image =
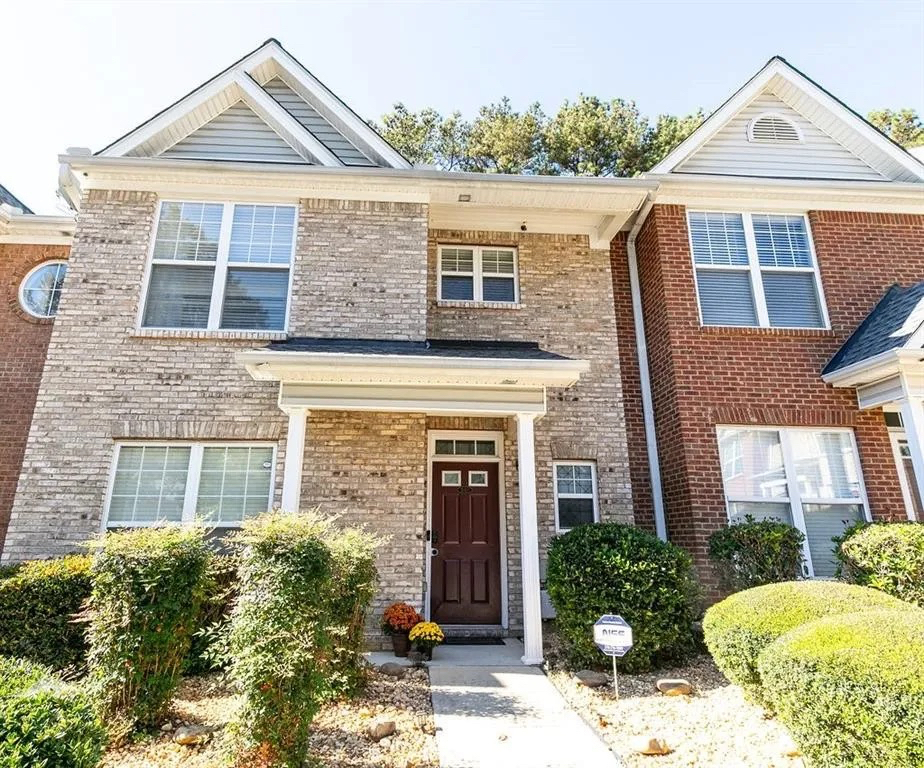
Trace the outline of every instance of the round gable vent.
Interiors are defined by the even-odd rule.
[[[801,142],[803,138],[798,126],[789,118],[779,113],[765,113],[751,120],[748,126],[748,140],[752,142],[791,143]]]

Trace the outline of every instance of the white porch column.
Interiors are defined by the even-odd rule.
[[[308,409],[292,407],[283,409],[289,416],[285,455],[281,506],[282,510],[290,512],[298,511],[300,506],[301,484],[303,469]]]
[[[908,397],[900,403],[902,417],[920,499],[924,499],[924,399],[916,397]]]
[[[522,594],[524,631],[524,650],[523,663],[530,665],[541,664],[543,660],[542,631],[540,597],[540,575],[536,483],[534,424],[537,413],[517,413],[519,502],[521,545]]]

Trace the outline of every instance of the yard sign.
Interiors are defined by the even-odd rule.
[[[616,659],[625,655],[633,647],[633,638],[631,626],[619,615],[605,615],[600,617],[594,625],[594,642],[605,655],[612,657],[613,661],[614,693],[618,699],[618,688],[616,664]]]

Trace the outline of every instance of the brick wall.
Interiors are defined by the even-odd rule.
[[[19,291],[22,281],[31,269],[47,261],[68,258],[69,247],[60,245],[0,244],[0,391],[3,395],[0,399],[0,553],[2,549],[13,501],[53,321],[49,319],[35,318],[23,310],[19,301]]]
[[[637,246],[662,475],[670,539],[692,551],[706,582],[712,583],[705,554],[707,536],[727,520],[715,429],[716,424],[847,426],[854,428],[873,516],[882,519],[904,519],[905,514],[896,469],[881,412],[858,412],[854,390],[830,388],[819,378],[821,369],[893,282],[909,284],[924,277],[924,217],[820,211],[809,214],[832,329],[828,331],[708,328],[700,327],[684,207],[656,205],[639,236]],[[644,435],[630,430],[632,456],[644,456]],[[624,257],[617,243],[612,249],[614,277],[618,282]],[[617,317],[627,318],[624,303],[616,302]],[[619,338],[624,346],[630,340],[624,332]]]

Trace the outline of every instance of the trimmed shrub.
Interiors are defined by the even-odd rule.
[[[86,655],[85,624],[75,618],[89,594],[91,558],[82,554],[45,561],[32,561],[18,566],[10,576],[0,579],[0,655],[23,658],[61,670],[68,668],[81,669]]]
[[[862,587],[825,581],[798,581],[763,586],[736,593],[708,609],[703,622],[705,641],[716,664],[730,681],[743,687],[752,698],[765,703],[761,696],[757,659],[763,650],[783,634],[810,621],[827,616],[877,609],[899,610],[908,605],[880,592]]]
[[[600,666],[606,661],[593,642],[593,624],[602,614],[613,613],[621,615],[633,627],[634,647],[618,664],[628,671],[638,671],[683,658],[695,645],[692,627],[695,590],[690,558],[684,551],[633,526],[609,523],[581,526],[553,539],[549,549],[546,582],[549,594],[557,614],[557,626],[567,661],[574,666]]]
[[[924,523],[880,523],[853,527],[840,542],[836,552],[841,565],[841,577],[846,581],[874,588],[924,608]]]
[[[715,563],[722,586],[732,592],[763,585],[793,580],[800,577],[803,558],[802,547],[804,536],[797,528],[782,522],[770,520],[757,521],[748,515],[744,521],[724,527],[711,535],[709,539],[709,557]]]
[[[118,741],[136,726],[151,727],[159,723],[176,687],[197,625],[204,596],[205,576],[210,554],[203,529],[163,526],[110,533],[101,539],[93,565],[89,634],[89,683],[113,738]]]
[[[766,696],[780,720],[787,725],[812,767],[818,768],[919,768],[924,764],[924,612],[906,605],[904,611],[877,611],[824,618],[802,626],[782,636],[761,653],[758,665]]]
[[[348,688],[354,677],[345,668],[358,663],[358,635],[372,589],[367,559],[372,545],[358,532],[335,534],[330,519],[314,513],[272,512],[247,522],[235,539],[242,546],[239,596],[232,613],[226,652],[229,660],[229,675],[243,695],[243,704],[235,728],[240,741],[241,765],[257,756],[268,763],[293,767],[303,765],[308,749],[311,722],[322,701],[339,687]],[[350,580],[348,584],[337,583],[340,577]]]
[[[106,732],[95,715],[90,699],[74,686],[65,684],[46,667],[24,660],[0,657],[0,765],[4,768],[36,768],[40,766],[59,768],[93,768],[100,758],[106,742]]]
[[[224,664],[219,647],[223,633],[226,633],[231,611],[238,594],[238,577],[239,559],[235,554],[223,553],[215,553],[210,557],[204,580],[204,595],[197,624],[198,628],[193,636],[189,653],[184,666],[184,674],[194,675],[206,673]]]

